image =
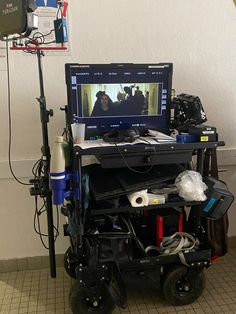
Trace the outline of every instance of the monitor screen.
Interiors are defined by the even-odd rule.
[[[66,64],[66,80],[68,91],[68,114],[70,123],[78,122],[82,122],[86,124],[87,133],[96,135],[115,129],[125,129],[129,128],[142,129],[146,129],[151,128],[166,132],[169,130],[170,109],[170,105],[172,82],[172,64],[169,63],[165,64],[145,64],[147,65],[134,64],[85,65],[73,64]]]

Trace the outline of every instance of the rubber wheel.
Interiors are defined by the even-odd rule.
[[[89,314],[93,313],[102,314],[111,314],[113,311],[115,307],[114,303],[111,298],[106,288],[104,287],[103,291],[102,291],[100,299],[97,305],[95,307],[89,300],[85,289],[80,283],[76,282],[71,288],[69,296],[69,303],[73,314]]]
[[[186,277],[189,268],[182,266],[178,266],[168,272],[164,280],[163,287],[163,292],[166,299],[170,304],[178,306],[186,305],[192,303],[200,297],[206,285],[206,281],[204,273],[202,272],[196,274],[190,278]]]
[[[73,259],[73,255],[71,247],[69,247],[65,253],[64,258],[64,267],[68,275],[73,278],[76,279],[76,275],[75,268],[71,265],[69,261]]]

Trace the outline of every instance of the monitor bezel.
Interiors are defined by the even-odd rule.
[[[166,124],[165,122],[166,127],[161,129],[162,128],[157,128],[158,131],[168,134],[170,133],[170,129],[171,107],[171,93],[172,89],[173,67],[173,63],[169,62],[165,63],[150,63],[146,64],[140,63],[121,63],[99,64],[89,64],[69,63],[65,64],[66,81],[67,89],[67,99],[68,103],[67,110],[67,124],[74,124],[73,119],[71,90],[71,69],[79,68],[90,69],[108,69],[106,68],[114,69],[125,68],[127,67],[137,69],[143,69],[148,68],[151,66],[155,67],[159,67],[168,66],[169,70],[168,79],[168,91],[167,96],[166,119]]]

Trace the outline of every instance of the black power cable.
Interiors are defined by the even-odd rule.
[[[130,166],[125,158],[125,157],[117,144],[116,142],[115,145],[117,148],[119,153],[125,164],[128,169],[135,173],[142,174],[146,174],[150,172],[154,167],[154,165],[149,166],[147,170],[143,171],[135,169]],[[155,146],[152,146],[152,145],[149,141],[142,138],[141,140],[147,143],[152,147],[154,148],[154,155],[156,158],[157,154]]]
[[[48,234],[46,234],[42,233],[41,228],[41,223],[40,219],[42,214],[44,214],[47,210],[47,206],[45,198],[41,196],[42,200],[43,198],[43,203],[41,207],[39,209],[38,204],[38,196],[35,196],[35,204],[34,225],[34,230],[39,237],[42,244],[45,249],[49,249],[45,242],[44,237],[48,238]],[[32,173],[34,177],[35,180],[39,180],[43,177],[44,173],[43,168],[43,160],[41,157],[34,165],[32,169]],[[56,217],[57,223],[57,225],[53,227],[56,233],[55,234],[54,239],[55,243],[59,235],[59,211],[58,206],[56,206],[57,212],[56,211],[57,219]]]
[[[7,65],[7,87],[8,93],[7,91],[8,97],[8,128],[9,132],[8,145],[8,162],[10,171],[14,179],[20,184],[26,186],[30,186],[31,184],[20,181],[15,174],[12,167],[11,155],[12,137],[12,126],[11,107],[11,94],[10,75],[9,56],[8,38],[6,41],[6,47]]]
[[[45,234],[41,232],[41,227],[40,216],[47,211],[46,202],[44,198],[43,199],[43,204],[39,209],[38,206],[38,198],[39,197],[35,196],[35,205],[34,224],[34,230],[39,237],[42,244],[45,249],[49,250],[49,248],[46,244],[44,240],[44,237],[48,238],[48,234]],[[59,235],[59,211],[58,206],[56,206],[57,210],[57,227],[53,226],[56,233],[54,237],[54,238],[55,243]]]

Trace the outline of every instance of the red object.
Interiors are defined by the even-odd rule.
[[[42,51],[44,50],[51,51],[49,50],[54,51],[59,50],[57,51],[63,50],[67,50],[67,47],[46,47],[40,46],[24,47],[20,46],[22,47],[11,47],[10,50],[23,51],[23,50],[28,51],[36,51],[40,50]]]
[[[158,215],[156,217],[156,225],[157,239],[156,237],[157,243],[157,247],[160,247],[160,245],[163,239],[163,217]]]
[[[65,19],[67,15],[68,3],[67,1],[64,1],[64,5],[62,15]]]
[[[183,214],[182,212],[179,216],[179,232],[183,232]]]
[[[219,256],[212,256],[211,259],[211,263],[214,264],[218,262],[219,258]]]
[[[156,215],[156,242],[158,247],[160,247],[160,245],[163,239],[164,235],[164,221],[163,216]],[[178,232],[183,232],[183,213],[181,213],[179,214],[178,225]]]

